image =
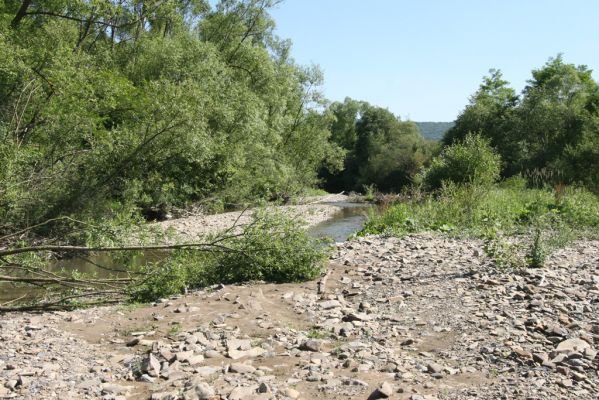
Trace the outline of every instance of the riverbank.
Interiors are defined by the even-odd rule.
[[[165,230],[171,231],[184,240],[195,240],[198,236],[225,230],[236,224],[240,226],[247,224],[251,219],[253,208],[245,211],[238,211],[209,215],[193,215],[182,218],[175,219],[159,222],[154,224]],[[267,207],[267,209],[275,209],[292,218],[301,218],[305,223],[305,227],[311,227],[332,218],[338,212],[343,209],[345,204],[349,203],[349,196],[341,194],[330,194],[330,195],[310,197],[298,199],[299,204],[294,205],[272,206]]]
[[[457,240],[438,235],[421,234],[400,239],[371,236],[339,244],[330,262],[325,294],[319,294],[319,281],[296,284],[261,284],[220,286],[140,307],[108,307],[60,313],[4,315],[0,327],[0,394],[6,398],[205,399],[339,399],[356,398],[437,399],[471,399],[526,398],[595,399],[599,393],[599,361],[596,351],[599,346],[599,277],[596,270],[599,259],[599,241],[578,242],[551,255],[544,269],[527,269],[510,274],[497,271],[478,240]]]

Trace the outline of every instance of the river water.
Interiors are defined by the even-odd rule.
[[[373,206],[362,203],[332,202],[331,205],[340,206],[340,210],[327,220],[308,228],[308,232],[311,236],[321,238],[328,237],[334,242],[342,242],[347,240],[349,236],[361,230],[367,217],[368,209]],[[108,254],[92,255],[89,259],[77,258],[64,259],[53,262],[48,266],[48,270],[58,273],[62,270],[76,270],[82,273],[91,274],[98,278],[106,278],[112,276],[126,276],[126,271],[118,272],[122,267],[118,261]],[[0,283],[0,304],[25,296],[29,298],[38,296],[43,292],[27,285],[15,285],[7,283]],[[133,264],[140,265],[149,261],[155,261],[163,256],[158,253],[154,253],[138,256],[133,260]]]

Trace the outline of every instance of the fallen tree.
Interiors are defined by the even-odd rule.
[[[322,272],[328,249],[306,233],[300,221],[288,218],[277,212],[263,210],[253,213],[251,223],[239,225],[239,217],[230,228],[216,234],[199,237],[197,242],[178,242],[171,244],[154,243],[116,246],[92,246],[46,243],[40,240],[36,243],[13,239],[31,231],[20,230],[19,234],[4,235],[0,252],[0,285],[21,289],[24,295],[14,296],[0,305],[0,311],[12,311],[61,309],[126,301],[136,301],[147,302],[162,297],[184,292],[189,289],[219,283],[232,283],[259,280],[274,282],[301,281],[318,277]],[[65,258],[89,263],[95,267],[95,273],[83,273],[77,268],[52,268],[52,260]],[[108,267],[94,260],[99,254],[107,254],[115,258],[119,267]],[[154,260],[146,260],[137,266],[132,261],[134,256],[159,251],[159,256]]]

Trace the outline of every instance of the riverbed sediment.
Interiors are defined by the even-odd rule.
[[[330,261],[325,288],[318,280],[297,284],[254,283],[226,286],[220,285],[147,305],[105,307],[67,312],[6,314],[0,323],[0,398],[123,399],[380,399],[596,399],[599,395],[599,241],[579,241],[550,255],[544,268],[501,271],[485,253],[482,241],[419,233],[401,238],[370,236],[337,244]]]

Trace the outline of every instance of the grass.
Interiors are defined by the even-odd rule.
[[[482,238],[486,240],[486,251],[500,264],[513,266],[522,265],[542,267],[545,259],[554,249],[565,246],[569,241],[580,238],[599,238],[599,198],[586,190],[574,187],[553,189],[528,189],[510,182],[492,186],[450,185],[433,194],[414,193],[406,201],[393,205],[378,214],[372,213],[360,235],[375,234],[398,236],[420,232],[441,232],[456,237]],[[506,239],[510,237],[521,237],[528,249],[524,251],[526,259],[518,261],[514,256],[523,243],[515,244]]]
[[[324,339],[329,337],[330,335],[326,332],[314,328],[307,332],[307,337],[311,339]]]
[[[569,227],[578,229],[580,233],[594,235],[599,229],[599,199],[594,195],[581,189],[571,188],[558,195],[548,190],[513,188],[495,186],[490,188],[461,186],[450,186],[435,195],[429,194],[391,206],[380,214],[371,214],[361,234],[384,234],[398,236],[416,232],[433,231],[450,233],[455,236],[485,237],[491,228],[509,235],[525,233],[540,222],[555,223],[559,222]]]

